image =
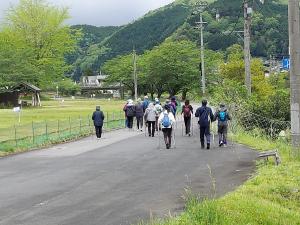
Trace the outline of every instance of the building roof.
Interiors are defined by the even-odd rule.
[[[26,82],[22,82],[12,87],[4,87],[0,88],[0,93],[4,93],[21,92],[26,92],[24,91],[31,92],[41,92],[41,89],[32,84]]]
[[[26,82],[22,82],[11,89],[14,89],[12,90],[19,91],[23,91],[25,90],[35,92],[40,92],[41,90],[41,89],[32,84]]]

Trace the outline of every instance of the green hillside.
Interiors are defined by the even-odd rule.
[[[75,73],[73,76],[78,79],[78,76],[82,73],[99,70],[104,62],[117,56],[126,54],[130,52],[135,48],[139,54],[161,43],[174,32],[183,24],[190,13],[189,8],[184,5],[176,3],[174,3],[150,12],[143,17],[134,22],[122,27],[119,29],[113,28],[109,30],[113,33],[105,31],[107,35],[104,35],[105,39],[97,41],[94,37],[95,42],[90,45],[84,52],[79,52],[80,57],[77,57]],[[84,36],[89,36],[95,32],[90,29],[89,30],[93,32],[86,34],[86,30],[83,30]],[[94,30],[99,31],[95,27]]]
[[[260,57],[268,57],[272,55],[279,58],[287,54],[288,54],[288,13],[286,5],[280,4],[276,1],[265,1],[265,4],[261,4],[259,0],[256,0],[252,6],[254,10],[252,17],[251,52],[253,56]],[[207,24],[204,30],[204,39],[207,48],[214,50],[223,51],[233,44],[239,44],[243,45],[243,33],[238,33],[244,30],[243,4],[241,0],[218,0],[209,5],[209,6],[204,14],[204,20]],[[172,38],[176,40],[187,39],[194,41],[199,42],[199,31],[194,29],[196,23],[199,19],[199,15],[192,15],[187,18],[186,23],[172,35]],[[216,21],[216,12],[220,13],[220,19]]]
[[[81,28],[84,34],[84,39],[80,45],[80,51],[68,62],[75,63],[76,67],[73,77],[79,79],[82,73],[89,74],[95,71],[99,71],[105,62],[117,56],[128,54],[135,48],[139,54],[156,46],[162,43],[166,38],[171,37],[176,40],[188,39],[192,41],[199,42],[199,31],[194,28],[196,23],[199,19],[199,15],[191,15],[195,10],[195,4],[196,0],[178,0],[171,4],[154,11],[150,12],[143,17],[134,22],[122,27],[105,27],[99,28],[91,26],[75,26],[72,28]],[[254,10],[252,21],[252,40],[251,49],[253,56],[262,57],[268,57],[272,55],[280,58],[288,53],[288,39],[287,8],[286,4],[282,4],[275,0],[266,0],[263,5],[259,0],[254,0],[252,6]],[[243,0],[220,0],[212,1],[204,13],[204,19],[207,23],[205,30],[204,36],[206,47],[213,50],[224,50],[234,43],[243,44],[242,40],[235,31],[243,31]],[[216,21],[216,12],[220,13],[220,20]]]

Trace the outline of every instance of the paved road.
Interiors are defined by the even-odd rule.
[[[162,217],[170,212],[175,213],[181,211],[184,205],[183,196],[185,187],[189,187],[193,192],[204,197],[213,195],[211,176],[216,180],[216,189],[217,197],[225,194],[244,182],[253,171],[256,153],[238,144],[221,150],[216,147],[209,151],[205,150],[200,151],[198,137],[182,137],[179,127],[176,136],[177,148],[172,150],[158,149],[158,137],[150,138],[136,132],[117,131],[107,134],[104,139],[99,141],[91,137],[72,143],[66,144],[40,151],[36,151],[0,159],[0,225],[125,225],[148,219],[150,215]]]

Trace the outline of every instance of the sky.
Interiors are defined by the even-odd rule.
[[[141,17],[145,14],[151,10],[156,9],[160,7],[169,4],[175,0],[47,0],[47,2],[57,6],[64,6],[69,7],[71,16],[72,18],[67,22],[71,25],[78,24],[86,24],[98,26],[119,25],[124,25],[132,21]],[[0,0],[0,21],[2,22],[6,11],[11,4],[17,4],[20,0]]]

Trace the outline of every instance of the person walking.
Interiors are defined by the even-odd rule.
[[[156,118],[155,129],[158,133],[159,128],[158,119],[163,110],[163,109],[158,98],[156,98],[155,100],[155,104]]]
[[[156,111],[153,103],[150,103],[148,107],[145,112],[145,120],[147,124],[148,128],[148,131],[149,137],[154,137],[155,131],[156,114]]]
[[[205,140],[204,136],[206,137],[207,147],[207,149],[210,149],[210,125],[213,120],[214,120],[214,116],[211,108],[207,106],[207,100],[203,100],[202,102],[202,106],[198,108],[195,114],[195,117],[199,118],[198,125],[199,123],[200,129],[200,136],[201,148],[204,149],[205,147]]]
[[[228,121],[231,120],[231,116],[230,116],[228,111],[224,103],[222,103],[221,102],[220,107],[215,114],[215,120],[218,120],[218,127],[219,145],[220,147],[224,146],[225,148],[227,145],[227,141],[228,125]]]
[[[144,114],[147,108],[148,108],[149,104],[150,103],[147,95],[145,96],[144,97],[143,106]]]
[[[170,109],[170,105],[166,105],[164,106],[164,110],[161,114],[158,120],[158,121],[162,128],[163,136],[164,134],[164,139],[166,146],[167,149],[170,149],[172,144],[172,135],[173,125],[176,121],[174,116]]]
[[[125,111],[128,122],[128,127],[131,131],[133,127],[133,121],[135,114],[135,107],[133,103],[133,100],[130,99],[129,101],[128,99],[128,103],[124,111]]]
[[[188,100],[186,100],[184,105],[182,107],[182,111],[181,115],[182,114],[184,118],[185,128],[185,134],[191,136],[191,120],[193,113],[193,108],[190,104],[190,101]]]
[[[135,106],[135,113],[137,124],[137,130],[139,131],[143,131],[143,118],[144,114],[143,105],[141,99],[139,98],[136,105]]]
[[[126,114],[126,110],[128,103],[129,100],[128,99],[125,105],[124,104],[123,110],[125,113],[125,128],[128,128],[128,119]]]
[[[173,110],[174,117],[176,117],[177,110],[178,104],[176,100],[176,98],[174,95],[171,99],[171,103],[170,104],[173,109],[172,112]]]
[[[94,123],[96,134],[97,138],[100,139],[102,135],[102,129],[105,117],[103,112],[100,110],[100,106],[96,106],[96,112],[95,110],[92,116],[92,119]]]

